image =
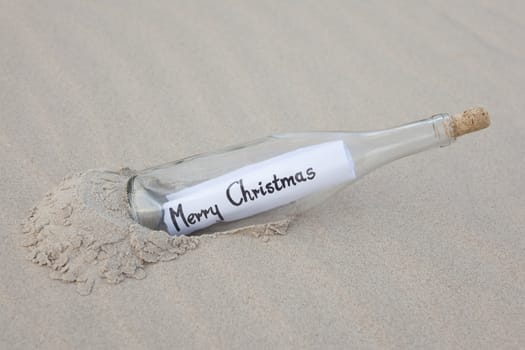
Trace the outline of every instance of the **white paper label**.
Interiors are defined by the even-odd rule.
[[[350,151],[343,141],[339,140],[302,148],[256,163],[246,166],[167,196],[168,201],[163,205],[165,223],[171,235],[185,235],[220,222],[234,221],[255,215],[293,202],[311,194],[332,188],[355,178],[354,166]]]

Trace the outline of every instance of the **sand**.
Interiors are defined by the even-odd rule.
[[[90,294],[97,279],[104,279],[113,284],[119,283],[127,277],[141,279],[145,278],[144,263],[173,260],[190,250],[195,249],[198,245],[198,240],[190,237],[171,238],[162,232],[147,230],[133,223],[127,212],[125,197],[125,175],[91,171],[84,174],[71,175],[62,181],[56,190],[48,193],[40,204],[32,210],[22,230],[24,234],[22,245],[29,248],[28,258],[37,264],[47,266],[52,269],[51,277],[62,281],[76,283],[79,294],[85,295]]]
[[[525,7],[521,2],[406,2],[400,5],[369,2],[214,2],[210,1],[85,3],[28,1],[0,2],[0,306],[0,345],[1,349],[52,348],[334,348],[525,348],[525,181],[525,128],[523,90],[525,75],[523,38]],[[145,168],[193,154],[255,139],[272,133],[307,130],[370,130],[390,127],[441,112],[454,112],[482,104],[491,113],[491,128],[461,137],[454,145],[392,163],[367,176],[323,205],[293,220],[286,235],[272,236],[267,242],[248,234],[230,234],[184,242],[184,254],[167,239],[146,250],[178,258],[151,264],[141,257],[142,248],[126,260],[106,246],[130,244],[141,232],[114,230],[116,242],[93,242],[101,248],[87,270],[60,271],[69,262],[88,258],[72,238],[70,246],[53,249],[53,234],[33,242],[22,233],[30,208],[59,208],[44,205],[47,192],[57,205],[64,197],[55,197],[68,174],[85,174],[87,169]],[[68,221],[81,220],[64,202],[60,227],[66,233]],[[26,258],[33,248],[47,256],[50,264],[41,267]]]

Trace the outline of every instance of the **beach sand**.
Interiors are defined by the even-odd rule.
[[[0,1],[0,349],[53,348],[222,348],[226,349],[309,348],[525,348],[525,121],[524,117],[525,51],[523,40],[525,5],[518,1],[453,1],[405,2],[401,5],[357,1],[251,2],[177,1],[135,2]],[[31,209],[68,175],[92,169],[146,168],[193,154],[243,142],[278,132],[321,130],[371,130],[391,127],[441,112],[459,112],[473,105],[484,105],[492,116],[491,128],[461,138],[453,146],[403,159],[377,170],[327,202],[295,219],[285,234],[265,238],[244,234],[220,235],[170,261],[144,265],[144,279],[127,279],[116,285],[101,279],[89,295],[83,297],[72,284],[48,278],[50,270],[27,260],[28,250],[22,246],[22,227]]]

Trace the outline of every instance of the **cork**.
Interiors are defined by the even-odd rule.
[[[482,107],[474,107],[461,112],[463,113],[454,114],[451,118],[448,127],[448,131],[452,137],[457,137],[486,128],[490,125],[490,120],[488,112]]]

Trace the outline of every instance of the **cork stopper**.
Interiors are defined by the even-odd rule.
[[[486,128],[490,125],[490,120],[488,112],[482,107],[475,107],[468,109],[461,113],[455,114],[451,117],[448,127],[448,131],[451,137],[457,137]]]

